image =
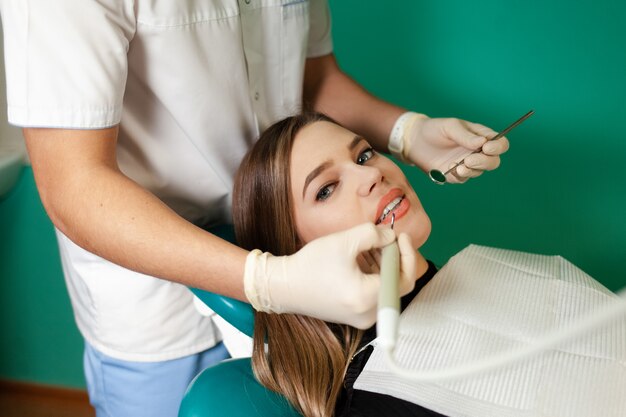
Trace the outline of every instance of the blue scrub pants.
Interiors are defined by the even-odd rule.
[[[194,377],[204,369],[229,357],[223,342],[203,352],[178,359],[159,362],[134,362],[119,360],[105,355],[86,343],[84,357],[84,367],[90,401],[96,410],[96,417],[176,417],[186,388]]]

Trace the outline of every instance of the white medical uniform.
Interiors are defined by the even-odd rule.
[[[326,55],[332,51],[328,6],[324,0],[0,0],[5,44],[9,122],[18,126],[87,129],[103,128],[121,124],[117,152],[119,166],[126,175],[156,195],[185,219],[205,227],[230,220],[232,180],[241,159],[260,131],[277,120],[300,109],[305,58]],[[191,292],[183,286],[126,270],[78,247],[57,230],[60,253],[78,327],[88,343],[111,357],[132,361],[162,361],[203,351],[220,341],[211,320],[201,316],[193,306]]]

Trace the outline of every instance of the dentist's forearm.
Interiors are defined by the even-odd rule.
[[[347,128],[365,137],[377,150],[386,152],[390,132],[399,116],[407,110],[379,99],[368,92],[351,78],[340,70],[332,54],[321,57],[308,59],[306,63],[304,90],[304,102],[315,110],[325,113]]]
[[[54,129],[25,129],[24,133],[40,195],[49,216],[56,227],[75,243],[91,252],[122,266],[142,273],[244,300],[242,276],[247,252],[201,229],[183,219],[152,194],[122,174],[117,167],[114,152],[117,130],[73,131]]]

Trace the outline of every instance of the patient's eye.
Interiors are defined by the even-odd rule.
[[[361,165],[368,161],[370,159],[375,155],[375,152],[373,148],[369,147],[359,154],[359,155],[356,161],[357,164]]]
[[[324,186],[319,190],[316,196],[315,200],[318,201],[323,201],[329,198],[333,192],[337,184],[333,183]]]

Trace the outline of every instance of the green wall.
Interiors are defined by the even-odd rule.
[[[411,168],[406,170],[432,218],[434,230],[423,252],[439,264],[470,243],[564,256],[613,290],[626,286],[626,170],[620,164],[626,162],[626,2],[601,0],[579,4],[568,1],[404,1],[331,0],[336,54],[343,69],[380,97],[432,116],[455,116],[482,123],[499,130],[532,108],[537,113],[509,135],[511,150],[503,159],[502,167],[462,186],[436,186]],[[0,203],[0,305],[2,337],[0,363],[0,377],[71,386],[83,386],[81,363],[82,342],[75,327],[61,273],[53,231],[37,197],[30,168],[25,170],[16,189]]]
[[[0,199],[0,318],[0,379],[7,379],[73,387],[84,387],[84,378],[82,372],[82,354],[83,342],[74,323],[68,295],[64,283],[53,227],[45,212],[37,194],[31,168],[24,169],[16,186],[4,199]]]
[[[512,147],[498,170],[462,186],[436,186],[414,169],[406,170],[433,221],[433,232],[423,252],[439,264],[470,243],[563,256],[615,291],[626,284],[626,170],[622,164],[626,161],[626,1],[604,0],[594,2],[494,0],[464,1],[395,1],[389,2],[337,0],[331,2],[336,51],[341,67],[369,89],[385,99],[434,117],[454,116],[478,122],[500,130],[532,108],[537,113],[508,135]]]

